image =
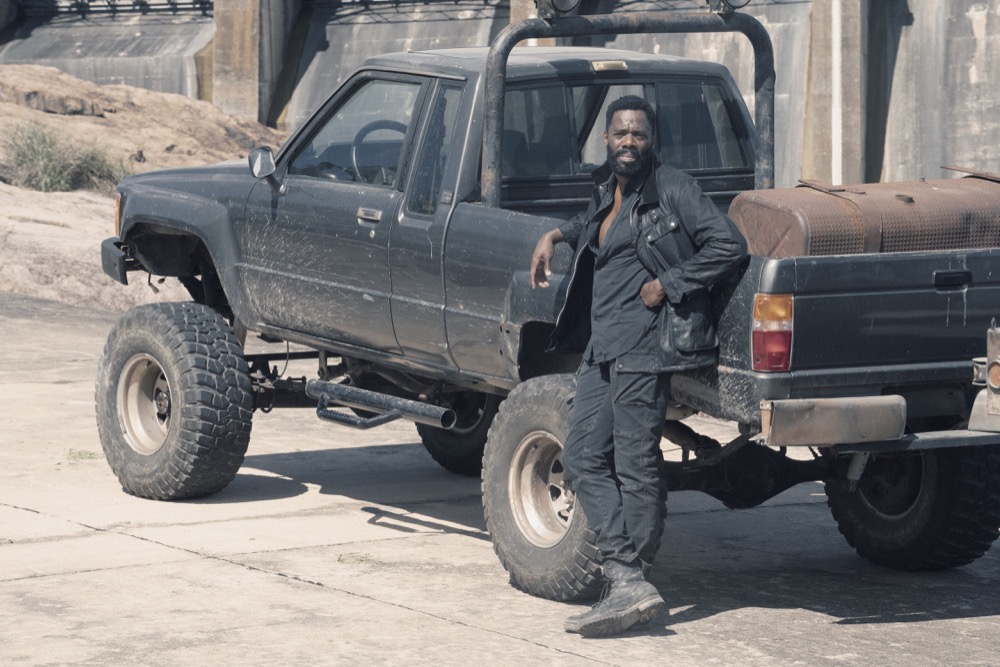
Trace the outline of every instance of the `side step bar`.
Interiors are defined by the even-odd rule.
[[[348,385],[321,380],[310,380],[306,386],[306,393],[310,398],[318,399],[317,416],[323,419],[360,429],[369,429],[401,418],[444,429],[450,429],[455,425],[457,418],[453,410],[411,400],[371,391]],[[331,404],[377,413],[373,416],[366,417],[340,412],[330,409]]]

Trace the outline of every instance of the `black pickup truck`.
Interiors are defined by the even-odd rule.
[[[100,365],[96,391],[98,427],[108,461],[127,492],[154,499],[182,499],[218,492],[236,475],[248,446],[253,412],[311,400],[321,418],[365,429],[400,417],[413,420],[429,453],[449,471],[482,476],[485,514],[496,550],[514,584],[535,595],[565,600],[591,595],[598,583],[592,533],[563,484],[560,451],[568,425],[578,358],[544,351],[564,294],[569,255],[564,247],[556,257],[552,289],[530,290],[527,269],[538,236],[584,208],[593,185],[589,173],[604,160],[603,121],[606,104],[624,94],[642,94],[658,109],[659,160],[693,174],[706,192],[744,228],[755,254],[732,281],[713,292],[720,323],[719,367],[675,377],[665,436],[683,448],[683,461],[665,463],[667,487],[708,492],[733,508],[750,508],[801,481],[824,481],[833,516],[856,551],[875,562],[902,569],[941,569],[969,563],[987,551],[1000,529],[1000,405],[985,404],[1000,384],[1000,364],[971,362],[985,353],[988,328],[1000,305],[999,199],[981,218],[964,211],[969,195],[950,196],[947,216],[929,215],[934,225],[950,225],[940,248],[935,234],[913,233],[914,242],[894,242],[889,217],[874,227],[835,206],[872,207],[862,191],[825,188],[770,192],[773,78],[762,27],[744,14],[675,14],[531,20],[506,29],[492,47],[384,55],[365,62],[278,151],[258,147],[242,162],[132,176],[118,187],[116,235],[102,244],[104,270],[124,284],[130,270],[178,278],[191,293],[192,302],[141,306],[125,314],[110,334]],[[579,47],[513,48],[523,38],[626,31],[741,30],[758,48],[756,124],[727,70],[719,65],[627,51]],[[274,355],[243,353],[247,334],[296,344],[319,363],[315,379],[280,377]],[[696,411],[735,421],[742,434],[730,443],[716,443],[678,421]],[[944,181],[915,194],[887,194],[904,219],[919,221],[923,197],[951,192]],[[953,180],[1000,190],[988,177]],[[788,456],[788,447],[811,448],[812,459]],[[834,202],[798,205],[805,192]]]

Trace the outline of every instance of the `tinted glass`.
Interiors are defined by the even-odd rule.
[[[686,170],[746,167],[748,162],[732,122],[721,86],[709,83],[668,83],[656,85],[661,159],[668,164]]]
[[[425,214],[434,214],[440,194],[442,179],[457,121],[457,112],[461,97],[461,89],[453,87],[443,87],[439,92],[432,106],[428,120],[428,124],[415,168],[414,177],[408,201],[408,209],[414,213]]]
[[[638,95],[650,100],[658,115],[658,143],[661,161],[678,168],[688,170],[746,168],[750,162],[733,121],[724,90],[717,82],[679,81],[575,86],[558,85],[508,91],[505,102],[502,173],[506,177],[533,178],[587,173],[606,160],[606,149],[604,143],[605,115],[608,104],[625,95]]]
[[[337,108],[324,124],[315,131],[310,141],[293,159],[289,169],[290,174],[338,180],[350,180],[389,186],[394,185],[405,138],[420,89],[419,83],[379,80],[369,80],[357,87]]]
[[[502,172],[504,176],[531,177],[571,174],[574,160],[574,143],[567,108],[565,90],[563,86],[508,91],[506,95],[504,119],[504,143]]]

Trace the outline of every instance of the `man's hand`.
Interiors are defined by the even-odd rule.
[[[640,291],[640,297],[646,307],[651,309],[660,306],[665,298],[665,293],[658,278],[644,284]]]
[[[529,278],[530,284],[532,288],[538,287],[545,288],[549,286],[548,277],[552,276],[551,261],[554,254],[554,245],[563,239],[562,232],[557,228],[544,234],[539,240],[532,255]]]

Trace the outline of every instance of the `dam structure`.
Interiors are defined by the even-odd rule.
[[[0,65],[20,63],[46,64],[95,83],[118,83],[208,100],[228,113],[287,130],[297,128],[365,58],[381,53],[486,45],[508,24],[534,14],[533,0],[0,0]],[[774,45],[777,68],[775,108],[777,186],[792,186],[802,178],[837,184],[955,176],[943,164],[1000,174],[1000,114],[1000,0],[753,0],[744,10],[766,26]],[[753,109],[753,53],[747,39],[738,33],[574,38],[565,43],[612,46],[723,63],[732,73]],[[708,11],[707,0],[581,0],[579,13]]]

